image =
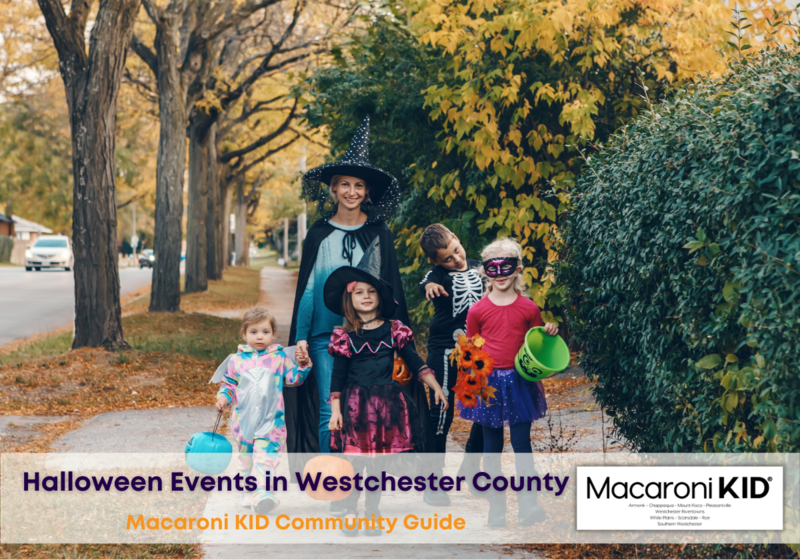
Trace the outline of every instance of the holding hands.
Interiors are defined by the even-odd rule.
[[[545,333],[549,335],[550,336],[556,336],[558,333],[558,325],[557,325],[553,323],[546,323],[544,326]]]
[[[303,368],[311,367],[313,365],[310,359],[308,352],[308,344],[306,340],[302,341],[298,341],[296,346],[295,353],[295,360],[300,367]]]

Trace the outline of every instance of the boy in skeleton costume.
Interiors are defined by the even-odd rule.
[[[426,452],[442,454],[446,451],[447,435],[452,424],[455,394],[451,389],[456,383],[457,369],[450,366],[449,355],[456,346],[458,334],[465,334],[467,311],[483,297],[483,282],[478,269],[480,261],[466,259],[466,254],[457,237],[447,228],[441,224],[434,224],[427,227],[420,240],[421,247],[435,267],[426,274],[420,285],[420,290],[426,298],[434,303],[435,313],[429,328],[427,365],[435,372],[436,379],[442,387],[450,405],[445,411],[438,405],[431,406],[426,438]],[[472,474],[477,470],[483,448],[482,430],[477,425],[472,428],[466,447],[466,456],[458,475]],[[450,502],[446,493],[425,490],[424,501],[431,505],[446,505]],[[443,464],[431,465],[438,477],[442,475]]]

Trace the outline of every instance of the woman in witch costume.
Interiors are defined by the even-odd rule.
[[[399,272],[393,234],[385,222],[398,207],[400,191],[397,180],[390,174],[370,164],[368,155],[369,121],[368,116],[362,123],[341,161],[320,166],[307,172],[302,180],[306,199],[317,202],[322,218],[310,227],[303,247],[290,334],[290,344],[296,344],[298,355],[310,358],[314,365],[305,385],[285,391],[287,435],[287,444],[290,454],[324,452],[330,451],[330,429],[331,406],[328,402],[333,364],[328,348],[334,328],[344,323],[343,318],[324,306],[323,290],[328,277],[339,268],[357,264],[372,241],[378,238],[380,250],[380,276],[391,288],[396,310],[386,319],[397,319],[408,325],[408,315]],[[426,397],[422,388],[413,387],[412,398],[419,403]],[[325,212],[325,205],[330,199],[336,207],[331,211]],[[294,464],[293,469],[302,471],[302,465]]]

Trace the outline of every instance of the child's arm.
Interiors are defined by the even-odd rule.
[[[475,309],[475,307],[471,307],[467,313],[466,325],[467,329],[466,336],[468,337],[472,337],[480,333],[480,319],[478,310]]]
[[[343,421],[340,404],[340,398],[336,397],[331,399],[331,418],[329,422],[329,431],[337,431],[342,428]]]
[[[446,397],[432,370],[428,368],[427,373],[422,373],[420,380],[429,387],[429,388],[433,393],[436,404],[442,403],[442,410],[447,410],[449,404]]]
[[[410,329],[398,321],[393,324],[397,353],[411,370],[417,374],[418,380],[426,385],[433,391],[436,404],[443,403],[443,410],[446,410],[448,405],[446,397],[433,372],[417,353],[414,345],[410,343],[413,339],[413,335]]]
[[[227,371],[223,378],[218,392],[216,405],[217,409],[221,411],[225,407],[232,403],[240,378],[240,374],[237,367],[241,359],[238,355],[234,355],[229,358]]]
[[[288,387],[299,386],[304,382],[311,370],[311,361],[307,359],[305,361],[305,365],[302,366],[297,363],[290,356],[286,355],[282,359],[280,369],[283,376],[283,384]]]
[[[553,323],[544,323],[544,322],[541,316],[541,312],[538,306],[534,302],[534,309],[529,319],[528,329],[535,327],[544,326],[545,333],[551,336],[556,336],[558,333],[558,325]]]
[[[420,284],[420,290],[429,302],[433,298],[440,296],[450,297],[443,286],[441,276],[438,267],[429,271],[425,276]]]

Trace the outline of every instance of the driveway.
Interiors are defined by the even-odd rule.
[[[73,273],[58,269],[26,272],[22,267],[0,267],[0,345],[70,324],[74,315],[74,282]],[[150,283],[152,271],[150,269],[120,268],[121,294],[124,295]]]

